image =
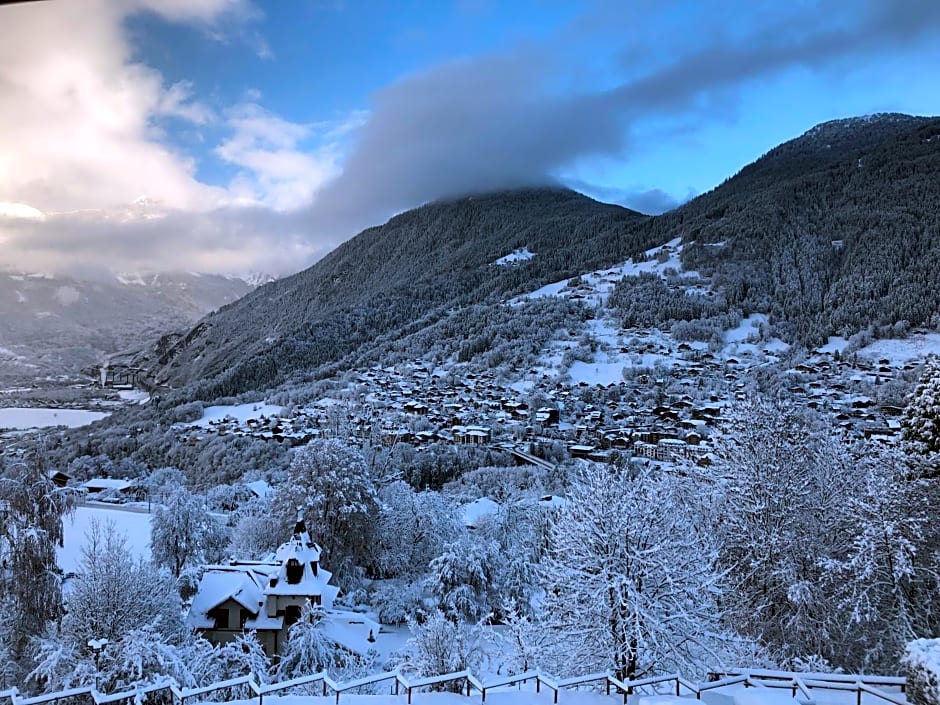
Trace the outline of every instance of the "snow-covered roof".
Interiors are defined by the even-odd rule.
[[[500,504],[488,498],[484,497],[473,501],[463,506],[462,511],[462,516],[464,525],[470,527],[477,527],[482,518],[497,513],[500,508]]]
[[[266,498],[271,492],[271,487],[265,480],[256,480],[256,481],[245,483],[246,487],[259,498]]]
[[[270,573],[277,569],[277,565],[257,564],[243,565],[235,564],[207,566],[201,579],[187,618],[187,625],[191,628],[212,628],[215,621],[208,616],[209,611],[230,599],[235,601],[254,615],[263,614],[264,593],[263,588],[267,581]]]
[[[279,547],[275,555],[277,567],[269,577],[268,583],[264,590],[264,595],[305,596],[320,596],[322,606],[326,609],[330,609],[335,598],[339,592],[338,588],[328,584],[333,574],[319,566],[321,549],[311,538],[304,525],[302,519],[298,519],[292,538]]]
[[[82,484],[84,488],[95,491],[112,490],[121,491],[130,487],[132,483],[128,480],[124,479],[104,478],[93,478]]]

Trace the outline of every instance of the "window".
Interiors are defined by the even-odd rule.
[[[214,621],[214,629],[229,629],[229,609],[222,607],[214,607],[207,612],[207,616]]]
[[[299,621],[301,613],[301,607],[297,605],[290,605],[286,607],[284,617],[284,625],[289,626],[294,624]]]
[[[289,584],[298,584],[301,580],[303,576],[303,565],[295,558],[290,558],[286,564],[286,579]]]

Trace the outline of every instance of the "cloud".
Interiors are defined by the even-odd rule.
[[[229,187],[243,201],[266,205],[277,210],[295,209],[308,204],[314,192],[337,173],[338,152],[335,143],[328,141],[310,152],[301,148],[315,133],[313,126],[293,123],[266,110],[256,102],[249,100],[234,107],[228,112],[226,123],[232,134],[215,149],[215,154],[228,163],[242,168]],[[336,138],[341,132],[342,126],[328,128],[327,136]]]
[[[259,10],[242,0],[85,0],[3,8],[4,40],[0,44],[0,235],[0,256],[8,263],[37,268],[94,267],[288,272],[313,261],[341,241],[403,209],[449,195],[560,180],[566,174],[590,174],[590,164],[627,161],[642,145],[644,124],[659,120],[691,130],[729,112],[737,91],[795,70],[836,75],[936,42],[940,20],[940,4],[912,0],[798,0],[794,3],[672,2],[601,3],[548,40],[447,62],[401,78],[371,95],[367,109],[331,122],[296,122],[266,110],[259,92],[248,90],[236,106],[208,105],[188,81],[167,84],[160,73],[136,59],[123,26],[128,14],[145,11],[199,28],[214,42],[237,37],[263,56],[271,51],[250,25]],[[204,183],[196,159],[171,145],[160,124],[169,118],[224,136],[209,152],[235,171],[228,183]],[[650,184],[627,190],[584,186],[589,193],[651,214],[674,207],[680,200]]]
[[[159,73],[131,59],[132,52],[121,29],[123,17],[117,4],[104,0],[84,0],[80,3],[34,3],[3,8],[4,38],[0,45],[0,112],[4,117],[4,128],[0,133],[0,200],[23,203],[44,212],[120,207],[145,194],[174,207],[193,209],[222,200],[222,190],[199,182],[194,176],[195,163],[152,136],[154,116],[171,116],[199,123],[209,119],[209,110],[191,99],[188,83],[165,86]],[[211,10],[207,3],[194,2],[192,11],[202,7],[199,17],[208,17]]]
[[[160,73],[135,59],[123,22],[133,12],[152,12],[167,20],[194,25],[215,39],[225,40],[228,23],[246,22],[257,14],[250,4],[237,0],[83,0],[79,3],[35,3],[2,8],[3,39],[0,43],[0,113],[4,116],[0,139],[0,265],[42,270],[85,269],[99,266],[117,269],[202,269],[208,271],[285,271],[321,254],[316,244],[301,240],[289,220],[272,209],[305,203],[311,188],[331,174],[329,163],[295,149],[307,129],[279,119],[248,103],[222,116],[198,98],[190,82],[166,83]],[[220,150],[244,171],[238,176],[239,190],[225,184],[207,184],[198,179],[196,160],[170,146],[160,120],[181,120],[197,128],[210,126],[232,132]]]
[[[325,238],[342,238],[399,210],[447,195],[548,181],[590,159],[629,159],[632,129],[644,120],[696,116],[704,123],[714,113],[727,110],[727,92],[796,68],[820,72],[852,68],[861,60],[876,61],[879,53],[905,50],[938,37],[940,5],[910,0],[843,3],[834,1],[781,5],[777,3],[713,3],[705,15],[690,2],[605,5],[601,16],[583,20],[557,44],[516,47],[508,51],[452,62],[405,78],[374,94],[368,120],[353,134],[355,146],[343,161],[341,173],[321,189],[307,215],[311,229]],[[619,49],[621,79],[591,81],[593,72],[578,64],[566,42],[589,41],[599,27],[625,28]],[[655,211],[670,206],[671,200],[653,188],[631,198],[633,203]],[[647,24],[663,17],[674,25],[658,33]],[[654,35],[660,47],[651,49],[649,37]]]

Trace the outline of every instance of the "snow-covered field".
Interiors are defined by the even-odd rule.
[[[107,412],[73,409],[8,407],[0,409],[0,429],[8,429],[23,430],[61,426],[75,428],[88,425],[108,416]]]
[[[888,359],[891,365],[899,366],[913,359],[923,359],[930,355],[940,355],[940,333],[933,332],[929,333],[913,334],[908,338],[899,340],[893,339],[878,340],[858,350],[858,354],[875,360]]]
[[[150,399],[150,395],[146,391],[138,390],[122,390],[117,393],[121,399],[125,401],[134,402],[141,404],[147,403]]]
[[[509,265],[514,264],[532,259],[536,254],[530,251],[526,247],[515,250],[511,253],[500,258],[495,261],[494,264],[499,265]]]
[[[268,417],[276,416],[283,411],[283,407],[260,402],[237,405],[222,405],[205,407],[202,417],[198,420],[186,425],[208,427],[211,422],[217,422],[227,418],[232,418],[243,424],[250,419],[259,419],[263,416]]]
[[[652,248],[646,252],[647,260],[635,263],[632,258],[614,267],[585,274],[580,277],[584,285],[591,293],[580,292],[581,297],[585,297],[593,303],[604,303],[617,282],[625,276],[635,276],[645,273],[654,273],[664,277],[669,269],[687,279],[700,279],[700,273],[693,271],[683,271],[680,258],[682,247],[681,238],[676,238],[662,246]],[[548,296],[564,296],[568,283],[568,279],[546,285],[521,297],[523,299],[533,299]],[[575,294],[575,290],[570,290],[566,293]]]
[[[126,536],[127,545],[134,557],[150,558],[150,530],[151,514],[108,507],[79,506],[72,516],[64,519],[64,546],[57,548],[57,560],[60,568],[66,572],[75,572],[81,558],[81,550],[85,543],[86,533],[94,520],[104,524],[112,521],[118,530]]]

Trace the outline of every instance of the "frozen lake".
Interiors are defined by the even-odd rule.
[[[24,430],[60,426],[75,428],[90,424],[108,416],[108,412],[75,409],[6,407],[0,409],[0,429]]]

